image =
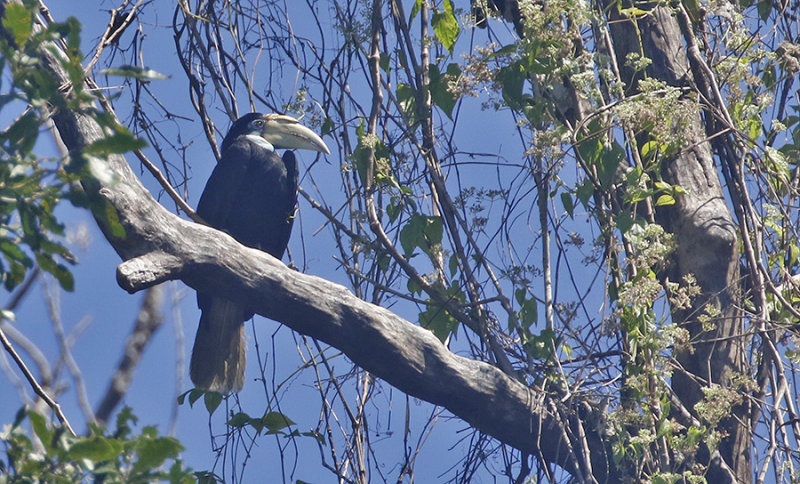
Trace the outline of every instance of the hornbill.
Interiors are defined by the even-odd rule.
[[[296,159],[292,151],[286,151],[281,158],[275,149],[307,149],[329,154],[329,149],[318,135],[289,116],[274,114],[249,113],[235,121],[222,142],[221,156],[208,181],[197,207],[197,214],[210,226],[228,233],[244,245],[262,250],[279,259],[283,256],[289,240],[297,203],[298,174]],[[212,292],[198,292],[197,301],[201,316],[190,363],[190,376],[196,387],[224,393],[241,390],[244,383],[245,355],[244,322],[255,314],[247,305],[224,298]]]

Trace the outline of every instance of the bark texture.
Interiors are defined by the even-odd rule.
[[[720,177],[699,112],[689,120],[684,132],[686,149],[663,162],[661,174],[665,182],[684,188],[687,193],[677,198],[674,205],[658,209],[655,219],[677,237],[677,252],[670,263],[669,278],[676,282],[691,274],[695,277],[702,293],[687,310],[672,310],[673,319],[689,331],[693,343],[689,349],[677,351],[675,357],[681,368],[673,374],[672,388],[684,407],[690,410],[705,397],[702,388],[717,384],[731,388],[731,378],[746,373],[743,344],[744,331],[742,317],[736,306],[739,278],[739,256],[736,224],[724,198]],[[646,71],[650,77],[661,80],[674,87],[687,87],[691,81],[689,61],[678,22],[671,9],[656,6],[649,15],[634,19],[611,16],[610,30],[617,59],[625,59],[629,53],[638,53],[640,44],[645,56],[653,61]],[[723,421],[721,428],[728,434],[715,454],[702,456],[709,467],[708,482],[751,482],[750,445],[752,438],[744,405],[737,405],[731,417]],[[627,65],[621,68],[624,83],[636,92],[640,76]],[[712,329],[704,328],[699,318],[710,308],[720,311],[712,320]]]
[[[676,351],[675,357],[678,367],[672,376],[672,387],[679,403],[694,416],[694,405],[704,399],[703,389],[718,385],[740,391],[732,380],[748,373],[744,355],[745,333],[742,315],[736,306],[740,298],[738,228],[724,197],[722,186],[703,118],[698,110],[683,127],[685,149],[662,163],[661,176],[665,182],[685,189],[687,193],[677,198],[674,205],[657,209],[655,220],[676,237],[678,248],[669,264],[666,276],[673,282],[681,282],[686,275],[693,275],[702,291],[689,309],[673,309],[671,317],[689,331],[692,343],[688,349]],[[676,14],[680,10],[669,7],[625,1],[621,4],[604,1],[611,41],[609,47],[618,64],[626,95],[634,95],[640,92],[638,82],[645,76],[660,80],[673,87],[706,89],[707,81],[691,74],[702,70],[696,65],[692,65]],[[751,453],[752,431],[747,403],[742,399],[719,427],[725,435],[717,450],[700,449],[700,463],[708,466],[708,482],[752,483]],[[489,0],[488,7],[513,24],[518,34],[524,36],[525,11],[516,0]],[[652,61],[644,71],[635,71],[627,60],[629,54],[642,55]],[[700,321],[709,309],[713,316],[705,326]],[[648,132],[638,134],[640,145],[650,139]],[[625,8],[645,13],[622,15],[621,10]],[[566,119],[567,126],[576,124]],[[573,114],[585,111],[572,109]],[[572,106],[568,101],[559,105]]]

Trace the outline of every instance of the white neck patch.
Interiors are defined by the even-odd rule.
[[[249,134],[244,136],[250,141],[262,148],[272,152],[276,150],[273,145],[262,137],[258,135],[254,134]]]

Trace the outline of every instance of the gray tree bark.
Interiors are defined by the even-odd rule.
[[[675,205],[659,208],[656,212],[656,219],[667,231],[676,235],[678,247],[668,271],[671,281],[682,281],[685,275],[693,275],[702,291],[689,308],[672,310],[673,319],[689,331],[692,343],[691,348],[677,351],[675,356],[681,368],[673,374],[672,389],[685,407],[690,410],[705,397],[701,388],[716,384],[731,388],[731,379],[738,374],[747,375],[744,357],[744,330],[742,316],[736,305],[739,294],[739,252],[737,244],[737,226],[724,198],[719,171],[715,164],[702,119],[699,113],[689,121],[685,134],[685,145],[689,148],[663,162],[661,174],[665,182],[684,188],[687,193],[677,198]],[[689,61],[679,24],[672,10],[666,7],[654,7],[650,14],[634,20],[613,15],[617,8],[608,6],[612,13],[610,28],[617,59],[625,59],[629,53],[638,53],[641,44],[645,56],[653,60],[646,70],[647,75],[675,87],[686,87],[692,84]],[[708,482],[746,483],[752,481],[750,450],[752,438],[747,407],[744,403],[734,407],[734,414],[722,421],[721,427],[727,434],[716,453],[702,455],[703,463],[709,465]],[[626,65],[621,67],[623,81],[635,91],[641,75]],[[710,305],[720,311],[712,320],[713,331],[706,331],[699,319]]]

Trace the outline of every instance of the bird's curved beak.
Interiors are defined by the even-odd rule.
[[[277,148],[284,149],[305,149],[319,152],[330,155],[330,151],[322,139],[314,132],[310,129],[300,124],[298,120],[289,116],[276,114],[268,114],[264,116],[266,122],[260,136]]]

